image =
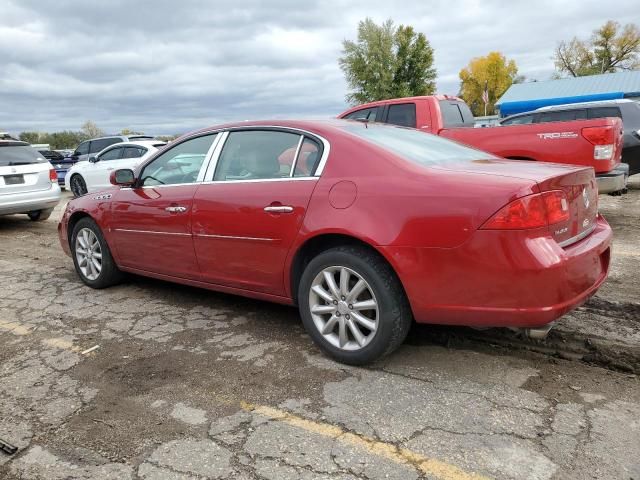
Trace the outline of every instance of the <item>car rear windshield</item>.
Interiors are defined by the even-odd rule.
[[[5,166],[11,166],[32,164],[39,163],[45,163],[47,160],[43,158],[41,154],[29,145],[25,144],[4,144],[0,143],[0,167]]]
[[[401,156],[409,161],[426,166],[444,165],[450,163],[471,161],[483,159],[493,159],[497,157],[485,152],[464,146],[455,142],[430,134],[407,128],[370,124],[354,124],[343,127],[350,133]]]

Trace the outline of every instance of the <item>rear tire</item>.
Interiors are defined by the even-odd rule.
[[[379,255],[365,248],[357,246],[340,246],[321,253],[311,260],[305,269],[299,285],[298,298],[299,308],[304,326],[316,344],[326,353],[342,363],[353,365],[363,365],[374,361],[394,351],[405,340],[412,322],[410,306],[399,280],[390,265]]]
[[[86,185],[86,183],[83,178],[80,174],[74,174],[70,180],[70,189],[75,198],[85,195],[88,191]]]
[[[46,209],[29,212],[27,214],[30,220],[33,221],[44,221],[48,219],[51,215],[53,211],[53,208],[48,208],[50,209]]]
[[[107,243],[99,227],[91,218],[86,217],[79,220],[74,227],[70,247],[75,268],[78,275],[85,284],[96,289],[106,288],[120,282],[124,275],[118,268],[114,261]]]

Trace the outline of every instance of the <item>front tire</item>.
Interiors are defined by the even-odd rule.
[[[305,328],[316,344],[326,353],[342,363],[357,365],[367,364],[392,352],[404,341],[411,325],[412,317],[409,304],[400,282],[389,264],[376,253],[360,246],[340,246],[321,253],[309,262],[301,278],[298,294],[299,309]]]
[[[75,198],[85,195],[88,191],[87,188],[86,183],[83,178],[80,174],[74,174],[70,180],[70,189]]]
[[[70,245],[75,268],[81,280],[90,287],[98,289],[109,287],[120,282],[123,276],[122,272],[118,268],[111,254],[107,243],[98,225],[90,218],[83,218],[78,221],[73,230]]]

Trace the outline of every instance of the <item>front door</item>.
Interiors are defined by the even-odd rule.
[[[114,194],[109,223],[120,263],[124,266],[154,273],[193,279],[199,278],[199,271],[194,251],[191,229],[193,198],[204,172],[209,151],[216,134],[212,134],[186,140],[167,150],[143,167],[136,188],[122,188]]]
[[[316,142],[297,133],[274,130],[247,130],[230,132],[221,152],[212,182],[206,182],[199,187],[194,198],[192,222],[195,249],[203,280],[211,283],[276,295],[284,295],[284,264],[289,250],[301,226],[317,177],[312,177],[319,155],[319,147]]]

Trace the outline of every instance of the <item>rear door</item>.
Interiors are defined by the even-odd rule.
[[[229,132],[216,163],[215,172],[207,173],[212,179],[199,187],[194,199],[192,222],[195,248],[203,279],[211,283],[281,296],[285,295],[284,280],[284,265],[289,250],[299,230],[317,179],[313,175],[322,155],[322,143],[297,131],[273,129],[252,129]],[[293,163],[284,158],[291,154],[295,157]]]
[[[208,159],[213,149],[216,134],[207,134],[185,140],[173,146],[142,167],[137,186],[133,188],[122,188],[113,195],[109,225],[120,262],[123,266],[159,274],[191,279],[199,279],[199,270],[195,256],[191,228],[193,196],[204,175]]]

